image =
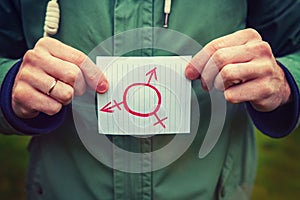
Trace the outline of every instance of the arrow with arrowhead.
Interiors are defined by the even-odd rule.
[[[108,103],[101,108],[100,111],[109,113],[113,113],[114,111],[110,109],[113,108],[108,106],[112,103],[110,102]]]
[[[112,103],[110,102],[108,103],[101,108],[100,111],[109,113],[113,113],[114,112],[113,108],[117,107],[120,111],[121,109],[120,105],[124,103],[123,102],[117,103],[114,99],[114,105],[112,106],[108,106]]]
[[[156,67],[146,73],[146,77],[147,76],[149,75],[149,79],[147,83],[148,85],[150,83],[154,75],[155,80],[158,80],[157,77],[156,71],[157,67]]]

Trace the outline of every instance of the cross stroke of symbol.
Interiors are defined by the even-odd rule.
[[[152,79],[158,80],[157,77],[156,71],[156,67],[146,73],[146,76],[150,76],[147,83],[134,83],[128,86],[125,90],[123,96],[123,101],[118,103],[116,100],[112,100],[114,105],[110,105],[113,103],[109,102],[100,109],[100,111],[108,113],[112,113],[114,112],[114,108],[118,108],[116,109],[121,110],[121,105],[123,104],[124,109],[129,113],[135,116],[144,118],[148,117],[153,116],[156,118],[157,122],[152,125],[155,126],[159,124],[164,128],[166,128],[166,125],[162,122],[169,118],[165,116],[162,120],[157,114],[160,108],[162,99],[160,91],[154,86],[150,84]],[[133,87],[140,86],[147,87],[155,91],[156,95],[157,95],[158,101],[156,106],[152,112],[146,113],[137,112],[131,109],[128,104],[127,99],[127,95],[130,89],[135,88]]]

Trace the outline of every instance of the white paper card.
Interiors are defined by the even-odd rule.
[[[170,56],[166,57],[98,57],[96,62],[105,75],[109,83],[109,90],[104,94],[97,95],[98,111],[98,129],[100,134],[121,135],[145,135],[190,133],[191,92],[191,81],[186,78],[184,73],[186,65],[190,60],[192,56]]]

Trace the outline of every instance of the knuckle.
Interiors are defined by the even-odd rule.
[[[222,80],[215,80],[214,85],[215,88],[220,91],[224,91],[225,89],[225,88],[224,84]]]
[[[225,97],[226,101],[230,102],[228,103],[234,103],[232,104],[239,103],[236,99],[234,95],[230,92],[229,91],[225,91]]]
[[[261,48],[265,50],[267,53],[271,53],[272,52],[271,47],[268,42],[264,41],[262,41],[261,44]]]
[[[267,62],[267,63],[263,65],[263,72],[262,73],[267,76],[272,76],[274,73],[274,68],[273,68],[271,63]]]
[[[28,118],[36,116],[37,113],[38,115],[38,111],[35,110],[32,104],[28,103],[27,102],[28,99],[25,99],[24,101],[24,97],[20,98],[20,95],[13,95],[12,103],[12,107],[16,115],[22,118]]]
[[[32,60],[34,60],[37,56],[35,50],[31,49],[32,50],[28,50],[24,55],[23,59],[23,63],[21,64],[26,64],[28,62],[32,62]]]
[[[15,84],[18,84],[18,81],[22,81],[27,82],[31,80],[33,75],[32,74],[32,68],[30,67],[25,67],[21,69],[20,69],[15,80]]]
[[[43,37],[39,39],[36,43],[35,48],[44,47],[46,47],[50,44],[56,41],[54,40],[56,39],[54,39],[50,37]]]
[[[79,51],[74,49],[71,54],[71,60],[73,60],[74,64],[75,64],[79,67],[81,67],[81,64],[82,66],[87,58],[87,56],[83,53]]]
[[[201,77],[202,82],[206,84],[207,85],[208,84],[210,80],[208,76],[206,74],[202,74]]]
[[[226,81],[230,79],[232,73],[230,69],[228,68],[230,67],[225,67],[220,71],[221,79],[222,77],[223,81]]]
[[[18,85],[13,89],[12,96],[12,101],[16,102],[17,103],[24,103],[27,98],[28,100],[28,94],[24,88]]]
[[[22,107],[23,108],[19,108],[18,113],[20,116],[25,117],[32,115],[32,111],[29,111],[29,110]]]
[[[44,46],[43,45],[48,39],[48,37],[44,37],[40,38],[37,42],[36,41],[35,48],[40,46]]]
[[[50,38],[48,37],[43,37],[39,39],[36,43],[34,49],[43,48],[45,48],[50,42]]]
[[[67,81],[69,83],[74,84],[80,75],[81,72],[80,69],[75,67],[76,68],[72,68],[72,70],[69,70],[65,71],[66,82]]]
[[[267,92],[266,90],[267,94],[271,95],[275,93],[276,89],[272,86],[270,86],[272,85],[268,83],[267,86],[267,90],[266,88]]]
[[[24,53],[23,61],[24,63],[24,60],[30,60],[34,55],[35,54],[33,49],[29,49],[31,50],[26,51],[25,55]]]
[[[245,28],[245,32],[250,36],[248,37],[259,40],[263,40],[262,39],[261,35],[254,29],[252,28],[247,28],[246,30]]]
[[[56,114],[61,110],[62,106],[62,104],[58,103],[53,103],[49,105],[49,110],[46,111],[46,115],[47,114],[51,116],[52,116]]]
[[[253,101],[251,102],[255,109],[259,110],[257,111],[262,111],[267,110],[265,109],[269,107],[269,102],[265,100],[255,100],[257,101]]]
[[[37,63],[40,63],[47,58],[44,53],[43,54],[40,50],[34,49],[30,49],[32,50],[29,50],[24,54],[22,63],[21,67],[27,67],[29,66],[33,67],[37,66],[38,67],[42,67]]]
[[[74,91],[72,87],[67,88],[69,89],[64,89],[62,96],[62,99],[61,100],[64,105],[69,104],[72,100],[74,95]]]
[[[257,43],[255,48],[256,48],[257,51],[261,53],[260,54],[268,57],[272,57],[273,56],[271,47],[270,47],[269,43],[268,43],[264,41]]]
[[[224,50],[220,49],[216,51],[213,56],[213,60],[215,64],[216,64],[218,68],[222,67],[223,64],[226,60],[226,52],[225,54]]]
[[[262,93],[262,98],[266,98],[270,96],[270,95],[274,93],[274,89],[268,81],[262,81],[264,82],[260,83],[261,95]]]
[[[223,48],[224,45],[225,47],[224,43],[223,38],[220,38],[216,39],[209,43],[209,49],[214,52],[218,50],[219,49]]]

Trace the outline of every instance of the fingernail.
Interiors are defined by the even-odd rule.
[[[191,80],[194,80],[198,78],[199,77],[199,73],[198,72],[196,68],[195,70],[195,68],[191,66],[187,66],[185,73],[186,73],[186,77]]]
[[[108,83],[105,79],[105,81],[102,81],[98,83],[97,88],[97,92],[101,94],[105,93],[108,89]]]

